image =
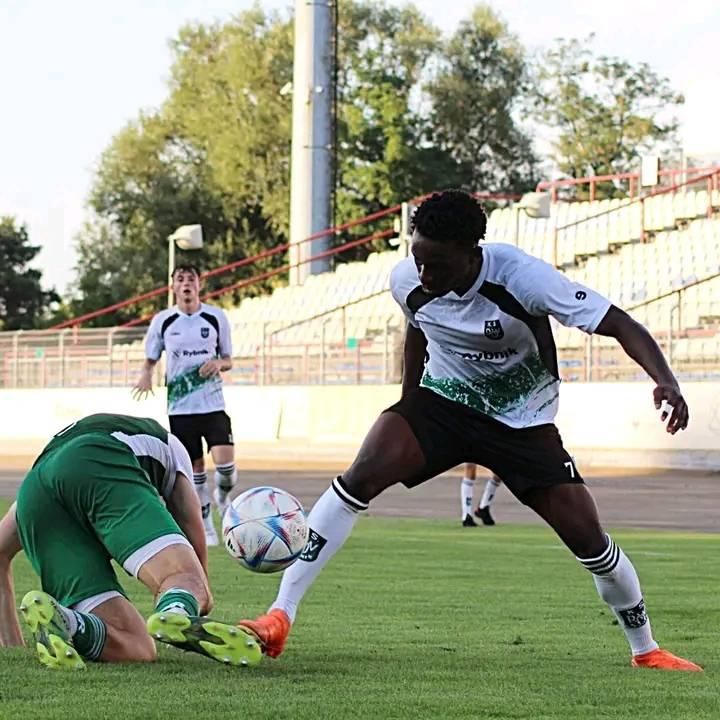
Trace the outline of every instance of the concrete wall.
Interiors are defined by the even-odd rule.
[[[561,393],[561,408],[557,421],[566,445],[579,462],[608,465],[720,469],[720,383],[686,383],[683,388],[691,410],[690,429],[673,437],[665,432],[652,403],[652,386],[648,383],[564,384]],[[399,386],[248,387],[226,387],[226,397],[236,440],[240,448],[253,446],[256,452],[290,452],[300,459],[343,447],[350,458],[379,412],[399,398]],[[0,390],[0,457],[26,457],[37,452],[52,434],[79,417],[94,412],[115,412],[153,417],[166,425],[164,390],[158,390],[155,396],[143,402],[134,402],[128,389],[79,388],[40,390]]]

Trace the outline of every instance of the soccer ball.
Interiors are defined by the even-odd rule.
[[[295,497],[280,489],[268,486],[249,489],[234,499],[228,507],[223,517],[222,527],[225,546],[230,555],[252,572],[269,573],[280,571],[291,565],[299,556],[307,543],[309,531],[303,507]]]

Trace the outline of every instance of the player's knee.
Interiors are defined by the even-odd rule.
[[[381,479],[376,471],[374,474],[372,464],[357,458],[350,467],[342,474],[341,479],[343,485],[348,492],[355,498],[363,502],[368,502],[382,491],[384,488],[381,483]]]
[[[148,635],[149,642],[143,641],[142,643],[138,643],[135,648],[136,658],[135,662],[154,662],[157,658],[157,648],[155,643]]]
[[[154,640],[145,632],[116,631],[110,633],[100,659],[104,662],[116,663],[121,662],[154,662],[157,658],[157,649]]]
[[[153,639],[148,634],[141,637],[133,636],[131,643],[133,646],[128,648],[128,653],[132,656],[128,657],[128,662],[154,662],[157,658],[157,648]]]
[[[592,523],[592,524],[581,528],[577,528],[568,539],[567,544],[576,557],[583,558],[591,558],[600,556],[606,549],[608,544],[608,540],[606,535],[599,523]]]

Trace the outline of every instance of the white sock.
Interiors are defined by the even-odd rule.
[[[330,487],[318,500],[313,507],[308,518],[310,533],[308,543],[297,561],[284,572],[276,600],[271,607],[282,609],[294,621],[299,603],[322,569],[348,538],[361,511],[367,510],[368,504],[353,498],[343,486],[341,478],[337,477],[332,483]]]
[[[463,477],[461,484],[461,519],[464,519],[468,514],[472,515],[472,508],[475,482],[472,478]]]
[[[193,473],[194,488],[199,499],[202,511],[202,515],[205,525],[212,524],[211,509],[211,501],[210,492],[207,485],[207,472]]]
[[[577,558],[582,565],[592,573],[598,593],[613,611],[625,633],[633,655],[644,654],[659,647],[653,637],[650,623],[647,615],[637,574],[631,562],[620,548],[619,549],[608,535],[608,546],[602,554],[595,558]]]
[[[236,472],[235,465],[232,461],[231,463],[216,465],[215,474],[214,478],[220,501],[224,502],[227,496],[234,486],[236,479]]]
[[[56,606],[67,622],[69,631],[71,637],[75,635],[78,631],[79,625],[79,621],[82,621],[82,617],[75,611],[56,602]]]
[[[487,480],[485,487],[479,506],[481,508],[485,508],[490,506],[501,483],[493,477]]]

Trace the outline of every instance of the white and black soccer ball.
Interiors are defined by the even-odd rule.
[[[267,486],[249,489],[235,498],[228,507],[223,517],[222,528],[225,547],[233,558],[249,570],[260,573],[270,573],[280,571],[291,565],[301,554],[308,540],[309,528],[303,507],[295,497],[283,490]]]

